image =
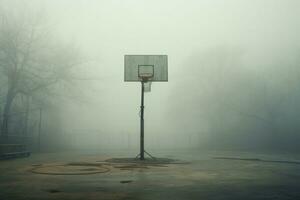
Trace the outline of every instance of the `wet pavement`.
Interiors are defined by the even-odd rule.
[[[238,152],[219,152],[175,151],[158,151],[153,154],[162,158],[178,159],[183,162],[175,163],[145,163],[117,163],[105,162],[106,159],[135,155],[132,151],[100,151],[88,152],[81,152],[45,153],[33,154],[28,158],[0,161],[0,200],[18,199],[22,200],[35,199],[80,199],[137,200],[168,199],[172,200],[203,199],[244,199],[300,199],[300,156],[287,154],[269,154]]]

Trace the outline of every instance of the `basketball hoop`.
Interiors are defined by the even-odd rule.
[[[138,65],[138,75],[139,79],[143,82],[146,82],[150,80],[154,75],[154,65],[146,65],[142,64],[144,65]]]
[[[144,154],[149,155],[152,159],[156,159],[145,151],[144,144],[144,92],[151,92],[151,82],[168,82],[168,59],[167,55],[124,55],[124,81],[141,82],[141,104],[140,109],[141,107],[140,118],[140,152],[137,157],[141,160],[145,160]]]
[[[153,76],[153,74],[151,73],[141,73],[137,76],[144,82],[146,82],[151,81],[151,80]]]

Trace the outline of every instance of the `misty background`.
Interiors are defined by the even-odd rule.
[[[184,149],[188,148],[220,150],[264,150],[299,151],[300,93],[299,85],[300,81],[300,2],[296,0],[188,0],[167,0],[163,1],[153,0],[84,0],[0,0],[0,11],[2,22],[0,29],[1,39],[0,49],[7,53],[6,39],[15,31],[15,27],[22,27],[20,33],[30,35],[33,26],[38,26],[37,31],[42,38],[31,57],[33,65],[28,61],[28,71],[24,71],[21,82],[18,87],[23,89],[16,93],[9,112],[5,114],[11,74],[6,71],[12,64],[7,64],[8,55],[14,55],[11,50],[6,54],[0,52],[0,107],[2,136],[30,138],[31,144],[36,145],[40,132],[40,141],[43,149],[81,149],[94,148],[130,149],[139,147],[139,125],[140,83],[124,83],[124,54],[168,54],[169,72],[169,83],[152,83],[152,91],[145,94],[145,141],[146,149]],[[28,89],[41,84],[40,90]],[[16,57],[21,62],[25,57]]]

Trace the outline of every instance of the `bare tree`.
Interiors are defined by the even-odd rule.
[[[1,15],[0,20],[0,79],[4,79],[6,84],[6,90],[3,105],[1,130],[2,134],[7,135],[8,133],[8,123],[11,109],[16,98],[24,98],[25,104],[25,112],[29,113],[30,97],[36,95],[46,95],[58,85],[64,82],[69,82],[73,77],[72,73],[74,67],[79,65],[79,59],[74,48],[55,41],[45,25],[45,21],[39,19],[42,18],[29,18],[21,19]]]

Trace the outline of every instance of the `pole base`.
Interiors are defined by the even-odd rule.
[[[156,158],[149,153],[145,150],[144,149],[144,153],[148,155],[151,159],[155,160]],[[146,159],[141,157],[141,153],[140,153],[135,157],[138,158],[141,160],[145,160]]]

